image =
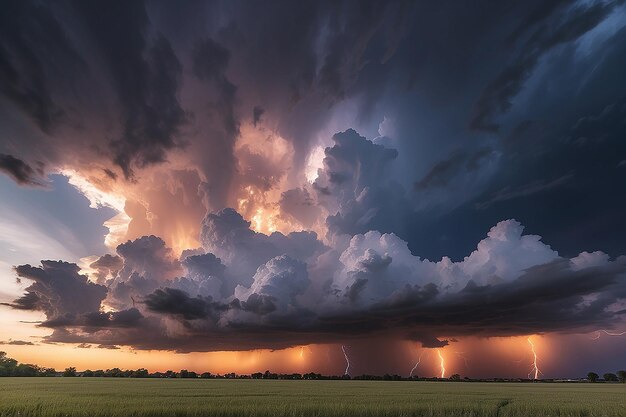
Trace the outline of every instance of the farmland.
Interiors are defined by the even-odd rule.
[[[0,383],[0,416],[177,416],[412,416],[626,416],[626,384],[589,384],[483,383],[360,381],[195,380],[171,379],[50,378],[1,378]]]

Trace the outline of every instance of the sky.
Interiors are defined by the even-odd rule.
[[[626,6],[623,1],[430,2],[422,1],[187,1],[174,3],[165,1],[59,2],[7,1],[0,6],[0,348],[19,361],[64,369],[140,368],[249,373],[259,371],[448,376],[454,373],[472,377],[581,377],[590,371],[613,372],[626,367],[626,141]]]

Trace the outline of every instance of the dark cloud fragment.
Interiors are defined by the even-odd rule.
[[[253,124],[256,128],[257,123],[259,123],[260,122],[262,117],[265,112],[265,110],[260,106],[255,106],[253,109]]]
[[[30,265],[20,265],[14,269],[20,278],[27,279],[34,282],[26,290],[24,296],[15,300],[10,306],[18,309],[43,311],[49,320],[69,315],[87,313],[99,310],[101,301],[106,297],[107,287],[90,282],[86,276],[79,274],[79,268],[76,264],[59,261],[41,260],[41,267],[34,267]]]
[[[486,147],[473,151],[458,150],[453,152],[445,159],[435,164],[425,176],[414,184],[415,190],[423,190],[431,188],[445,187],[455,178],[460,175],[464,175],[475,170],[479,169],[482,163],[486,159],[493,153],[492,149]]]
[[[187,320],[191,320],[205,318],[210,314],[211,300],[200,297],[192,298],[186,293],[180,290],[169,288],[165,288],[156,290],[145,298],[143,302],[150,311],[174,315],[178,315]]]
[[[0,153],[0,172],[3,172],[9,176],[19,184],[21,185],[38,186],[44,186],[38,178],[41,174],[40,170],[34,168],[22,160],[11,155]]]

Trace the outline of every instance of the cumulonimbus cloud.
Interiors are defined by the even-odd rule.
[[[626,258],[611,259],[601,252],[583,253],[573,258],[564,258],[534,235],[523,235],[523,227],[514,220],[503,221],[494,226],[471,254],[457,262],[445,257],[436,263],[413,255],[399,236],[372,231],[352,236],[347,243],[325,245],[312,235],[257,234],[233,209],[207,214],[201,238],[204,247],[179,262],[157,237],[145,237],[120,245],[117,252],[124,265],[104,286],[89,282],[74,264],[43,261],[41,267],[21,266],[16,269],[20,277],[34,281],[24,296],[9,305],[15,308],[44,311],[48,319],[40,325],[54,329],[49,341],[133,346],[137,348],[211,351],[223,349],[279,348],[300,344],[337,341],[371,335],[385,335],[419,341],[428,348],[445,345],[438,337],[464,335],[504,336],[544,332],[579,332],[621,321],[620,303],[626,296]],[[100,307],[117,306],[116,311],[104,313]],[[223,259],[208,251],[217,251],[219,245]]]

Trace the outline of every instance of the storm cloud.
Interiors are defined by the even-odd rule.
[[[0,9],[0,173],[33,192],[49,188],[48,175],[63,174],[95,211],[105,207],[115,214],[104,223],[103,250],[77,262],[22,259],[13,263],[24,295],[2,303],[15,310],[43,312],[45,319],[37,325],[51,330],[45,341],[188,352],[288,347],[380,336],[419,342],[426,348],[443,347],[455,337],[572,333],[623,326],[626,291],[625,228],[626,90],[621,69],[626,67],[626,7],[622,1],[544,1],[451,4],[399,1],[216,2],[172,4],[165,2],[8,2]],[[46,211],[27,200],[29,216]]]

